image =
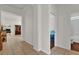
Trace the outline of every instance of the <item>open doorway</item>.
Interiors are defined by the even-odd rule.
[[[50,49],[52,49],[55,45],[55,15],[52,13],[50,13],[50,19],[49,24],[50,36]]]
[[[21,31],[22,28],[20,28],[20,26],[22,27],[22,16],[19,15],[15,13],[12,12],[9,12],[9,11],[3,11],[3,10],[1,11],[1,25],[3,25],[3,30],[6,32],[6,35],[7,35],[7,42],[10,41],[10,39],[12,39],[13,38],[14,39],[14,38],[20,38],[22,40],[22,32]],[[16,29],[17,32],[16,34],[21,34],[17,36],[15,35],[15,29]],[[19,28],[15,28],[15,26]],[[21,25],[19,26],[19,25]]]
[[[72,30],[71,43],[71,50],[78,51],[79,53],[79,14],[78,13],[76,14],[75,15],[71,17],[71,22]]]

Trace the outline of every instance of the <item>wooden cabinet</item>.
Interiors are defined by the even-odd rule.
[[[74,41],[72,45],[71,43],[71,50],[79,51],[79,43],[75,42]]]

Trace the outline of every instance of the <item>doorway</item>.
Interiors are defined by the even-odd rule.
[[[50,14],[50,19],[49,24],[50,36],[50,49],[52,49],[55,45],[55,15],[51,13]]]
[[[71,21],[72,31],[71,42],[72,40],[71,44],[71,48],[70,46],[71,50],[78,51],[79,53],[79,14],[75,13],[75,15],[73,16],[71,16]]]

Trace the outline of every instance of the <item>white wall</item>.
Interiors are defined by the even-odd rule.
[[[38,51],[39,51],[39,47],[37,46],[39,46],[38,39],[38,5],[34,5],[33,8],[33,16],[34,14],[33,19],[33,48]],[[40,12],[40,11],[39,10],[39,12]]]
[[[78,28],[79,22],[79,13],[78,12],[76,13],[71,14],[71,23],[73,32],[72,33],[73,35],[71,36],[76,36],[77,35],[78,37],[79,33],[79,26]]]
[[[41,49],[45,52],[49,54],[50,54],[50,38],[49,34],[50,36],[49,31],[49,5],[43,5],[41,6],[42,10],[42,15],[41,13],[42,19],[42,42],[41,40],[42,48]]]
[[[0,26],[1,24],[1,10],[0,12]]]
[[[72,25],[73,29],[72,27],[73,31],[73,35],[79,35],[79,25],[78,27],[79,23],[79,19],[76,19],[71,21]]]
[[[25,41],[31,44],[32,46],[33,42],[33,20],[34,22],[33,17],[33,8],[28,6],[27,8],[23,9],[23,16],[22,20],[23,28],[22,26],[23,30],[23,37],[24,41]]]
[[[7,28],[9,27],[7,26],[12,26],[8,28],[12,28],[11,29],[11,33],[14,37],[15,33],[15,25],[21,25],[21,20],[22,22],[21,16],[19,16],[15,14],[9,12],[1,11],[1,25],[5,26]]]
[[[66,13],[67,14],[63,9],[62,7],[57,7],[57,15],[56,13],[57,19],[57,35],[56,46],[68,49],[69,48],[68,45],[69,47],[68,43],[69,45],[68,41],[69,43],[68,39],[69,37],[68,38],[69,32],[69,27],[68,29],[69,25],[69,22],[68,24],[69,17],[68,19],[69,15],[67,17]]]
[[[38,5],[38,12],[37,10],[38,14],[38,18],[37,22],[38,26],[37,25],[38,32],[37,30],[38,36],[38,46],[39,52],[41,50],[42,46],[41,47],[42,44],[41,43],[42,39],[41,41],[42,37],[42,14],[41,16],[42,12],[41,14],[42,10],[41,5]]]
[[[53,31],[55,31],[55,26],[56,28],[55,23],[56,18],[55,20],[55,15],[54,15],[50,13],[49,15],[50,17],[49,24],[49,28],[50,32]]]
[[[74,12],[78,12],[78,8],[73,7],[73,5],[56,5],[57,9],[57,15],[56,13],[57,19],[57,32],[56,30],[57,34],[56,46],[67,49],[71,50],[70,49],[71,42],[70,37],[72,36],[73,32],[71,24],[71,14],[76,13]]]
[[[51,10],[52,11],[54,12],[53,8],[51,9],[50,6],[51,5],[38,5],[34,7],[34,31],[33,32],[34,34],[33,39],[34,37],[33,42],[34,46],[33,44],[34,48],[34,49],[39,50],[37,51],[41,50],[46,53],[49,54],[50,54],[50,34],[49,27],[50,23],[49,25],[50,19],[49,15],[50,17],[49,13],[50,15],[50,8]]]
[[[48,5],[37,5],[35,6],[34,7],[34,20],[33,27],[34,25],[33,31],[33,35],[34,33],[33,38],[33,45],[34,49],[38,50],[36,51],[40,51],[40,50],[48,54],[50,54],[50,45],[49,32],[49,10]]]
[[[33,31],[34,29],[33,34],[34,34],[33,37],[33,45],[34,49],[38,50],[36,51],[40,51],[40,50],[48,54],[50,54],[50,32],[49,28],[50,24],[50,16],[49,18],[50,15],[50,5],[36,5],[38,6],[34,6],[34,18],[33,27],[34,25]],[[51,10],[52,11],[54,12],[53,8]],[[53,26],[53,25],[52,24],[52,26]]]
[[[71,21],[72,29],[73,30],[71,38],[72,42],[79,42],[79,15],[78,17],[79,14],[78,13],[76,14],[75,15],[71,17]]]

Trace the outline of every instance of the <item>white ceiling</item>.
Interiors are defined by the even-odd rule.
[[[23,9],[24,8],[34,6],[31,4],[3,4],[6,6],[13,7],[14,8]]]
[[[22,15],[23,13],[23,11],[24,13],[26,9],[34,7],[33,6],[33,4],[0,4],[0,10],[1,10],[14,13],[18,15]]]
[[[34,5],[35,4],[3,4],[3,5],[11,7],[16,8],[22,9],[29,6],[30,7]],[[79,4],[56,4],[57,6],[66,7],[64,8],[75,9],[73,8],[78,9],[79,9]]]
[[[79,9],[79,4],[56,4],[56,6],[61,7],[68,8],[69,10],[72,9]]]
[[[22,9],[28,7],[34,6],[34,4],[5,4],[3,5],[15,8]],[[68,10],[73,9],[78,9],[79,11],[79,4],[55,4],[58,6],[64,7],[70,9]]]
[[[56,5],[57,10],[59,11],[59,10],[63,12],[64,11],[65,11],[67,15],[68,14],[72,17],[73,16],[79,16],[79,4],[60,4]],[[76,15],[72,15],[75,14],[76,13]],[[78,13],[78,14],[77,15],[77,13]]]

